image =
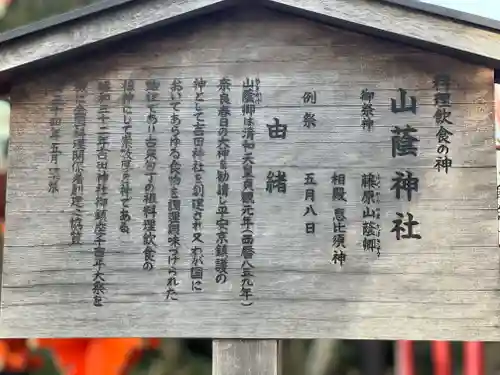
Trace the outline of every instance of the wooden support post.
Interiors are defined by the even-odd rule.
[[[281,375],[280,362],[280,353],[278,340],[213,340],[213,368],[212,375]]]

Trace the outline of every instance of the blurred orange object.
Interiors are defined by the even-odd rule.
[[[483,342],[464,342],[464,375],[484,375],[484,357]]]
[[[2,339],[0,342],[0,372],[16,372],[33,371],[41,368],[43,364],[42,360],[40,357],[33,355],[27,343],[27,339]]]
[[[431,341],[432,360],[434,369],[434,375],[452,375],[451,347],[451,343],[446,341]]]
[[[77,338],[73,339],[36,339],[30,340],[30,347],[33,349],[49,349],[53,357],[55,363],[63,375],[125,375],[130,368],[137,363],[142,353],[149,348],[158,348],[160,344],[160,339],[122,338],[98,338],[92,339]]]

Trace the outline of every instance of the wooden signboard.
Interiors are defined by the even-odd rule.
[[[0,336],[144,336],[249,338],[323,338],[498,339],[498,261],[494,127],[492,119],[493,71],[428,52],[262,10],[257,14],[238,12],[218,21],[197,21],[196,27],[179,27],[110,49],[103,56],[90,56],[14,89],[8,191],[7,231]]]

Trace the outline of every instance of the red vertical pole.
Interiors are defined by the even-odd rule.
[[[446,341],[432,341],[431,344],[431,354],[434,372],[434,375],[452,375],[451,349],[451,344]]]
[[[413,346],[413,342],[408,340],[400,340],[396,342],[396,370],[395,375],[414,375],[415,373],[414,359]]]
[[[464,356],[464,365],[463,363],[464,371],[464,375],[484,375],[484,357],[483,342],[463,342]]]

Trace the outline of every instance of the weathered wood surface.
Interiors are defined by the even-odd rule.
[[[21,37],[23,30],[17,30],[6,33],[0,37],[2,44],[2,57],[0,61],[0,73],[49,58],[59,57],[78,49],[89,47],[98,42],[106,42],[160,24],[171,23],[175,20],[225,7],[248,3],[252,6],[283,7],[293,12],[306,13],[327,22],[340,26],[348,26],[356,31],[379,33],[383,36],[411,43],[416,46],[426,45],[444,54],[460,54],[462,58],[497,68],[500,66],[500,52],[497,48],[500,32],[484,27],[479,27],[468,22],[454,20],[452,16],[445,17],[379,1],[363,0],[258,0],[251,2],[243,0],[144,0],[140,4],[132,3],[114,7],[109,11],[98,12],[89,16],[63,23],[62,27],[51,27],[37,33],[29,33]]]
[[[279,341],[275,340],[213,340],[213,366],[212,371],[213,375],[281,375],[280,366]]]
[[[83,61],[15,88],[8,193],[7,234],[0,336],[144,336],[246,338],[336,338],[498,340],[498,254],[495,188],[496,184],[491,70],[291,17],[262,13],[228,13],[197,24],[196,31],[189,25],[145,42],[145,37],[95,60]],[[242,155],[241,82],[247,77],[260,77],[263,100],[256,108],[255,185],[255,280],[253,306],[240,305]],[[104,271],[107,290],[103,308],[92,307],[93,243],[96,177],[97,105],[95,101],[97,79],[109,79],[113,86],[110,129],[108,228]],[[216,150],[219,98],[216,85],[224,75],[232,79],[232,115],[229,122],[231,151],[227,164],[230,175],[229,212],[229,282],[221,286],[215,283],[214,249],[216,238]],[[195,108],[192,82],[197,76],[207,80],[204,107],[207,127],[205,136],[204,293],[192,293],[189,276],[192,229],[192,128]],[[168,223],[170,122],[169,87],[176,76],[185,82],[181,108],[181,249],[178,263],[179,301],[164,301],[168,275]],[[147,78],[157,78],[161,84],[158,131],[158,201],[156,270],[143,271],[143,211],[145,138],[147,130],[144,85]],[[89,80],[84,193],[84,246],[71,246],[69,222],[73,211],[70,207],[74,80]],[[120,194],[121,80],[136,79],[136,99],[132,102],[133,146],[131,221],[132,236],[119,235]],[[454,164],[447,175],[433,169],[437,147],[432,81],[437,72],[451,74],[452,117],[450,153]],[[362,250],[361,174],[373,172],[381,174],[381,256]],[[61,177],[59,194],[53,197],[47,190],[50,143],[48,104],[59,86],[67,102],[61,134]],[[346,174],[347,260],[343,267],[331,263],[333,208],[330,179],[334,172]],[[418,128],[418,156],[391,157],[391,128],[408,124]],[[304,234],[304,175],[307,171],[316,174],[317,235]],[[410,169],[420,178],[420,187],[411,202],[396,200],[390,188],[395,171]],[[397,212],[411,212],[420,223],[417,230],[423,239],[397,241],[390,231]],[[374,91],[374,132],[362,131],[360,91],[366,87]],[[397,98],[399,86],[418,99],[417,114],[390,112],[390,98]],[[268,170],[285,170],[288,177],[287,195],[265,192]],[[275,116],[288,125],[288,137],[283,140],[269,139],[266,126]],[[317,127],[308,129],[301,124],[304,111],[315,111]],[[318,103],[307,107],[300,103],[304,91],[317,91]]]
[[[497,60],[500,56],[500,51],[496,48],[500,35],[497,31],[476,27],[455,21],[449,18],[427,14],[423,12],[392,4],[368,0],[268,0],[272,4],[304,10],[323,19],[333,19],[355,27],[364,27],[371,32],[383,32],[392,37],[405,38],[428,45],[432,45],[488,59]]]
[[[41,32],[23,39],[15,40],[4,44],[0,64],[0,72],[5,71],[37,61],[53,57],[57,55],[69,52],[75,49],[87,47],[94,43],[120,37],[136,29],[141,29],[156,23],[168,23],[180,16],[186,16],[193,12],[199,12],[208,7],[216,6],[225,0],[148,0],[147,5],[143,2],[121,7],[120,9],[101,13],[97,16],[90,17],[70,23],[58,28],[53,28],[47,32]]]

